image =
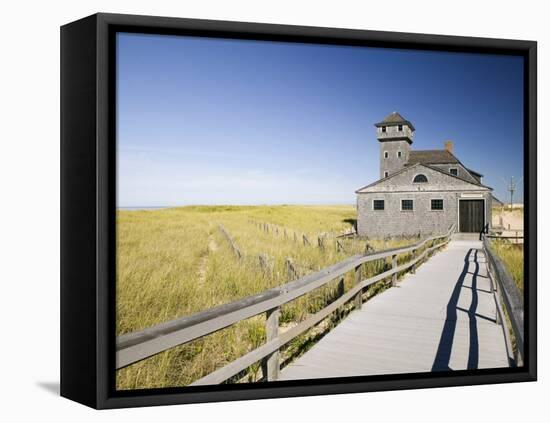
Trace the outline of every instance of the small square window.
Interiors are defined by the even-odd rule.
[[[384,157],[386,160],[389,156],[389,154],[386,150],[384,153]]]
[[[384,126],[382,126],[382,132],[385,133],[386,131],[386,127]]]
[[[385,171],[384,174],[384,178],[387,178],[389,176],[389,172],[387,171]]]
[[[397,157],[400,158],[402,157],[402,152],[400,151],[397,152]]]
[[[458,168],[450,168],[450,174],[456,176],[458,176]]]
[[[403,129],[403,125],[398,125],[398,131],[402,131]]]
[[[431,202],[431,210],[443,210],[443,200],[441,199],[432,199]]]
[[[384,200],[373,200],[373,210],[384,210]]]
[[[409,199],[403,199],[405,200],[401,200],[401,210],[404,211],[410,211],[414,210],[413,207],[413,200]]]

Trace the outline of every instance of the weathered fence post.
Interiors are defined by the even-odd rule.
[[[397,284],[397,270],[396,272],[397,266],[397,255],[395,254],[393,255],[392,256],[392,268],[394,272],[392,276],[392,286],[396,286]]]
[[[354,308],[358,310],[362,308],[362,290],[359,290],[354,299]],[[355,285],[359,284],[361,281],[361,271],[362,265],[359,265],[355,267],[355,273],[354,271],[355,279]]]
[[[279,349],[266,356],[262,363],[264,377],[268,381],[276,381],[279,377]],[[267,343],[279,337],[279,323],[280,307],[276,307],[266,312],[266,337]]]
[[[240,250],[236,245],[234,241],[230,235],[223,226],[223,225],[219,224],[219,229],[229,243],[232,250],[235,255],[239,260],[242,259],[242,254]]]
[[[303,244],[306,245],[310,245],[310,243],[308,239],[304,233],[303,236]]]
[[[416,270],[416,264],[415,262],[412,266],[411,271],[412,274],[415,274]],[[415,260],[416,258],[416,249],[413,249],[412,252],[412,259]]]
[[[287,274],[288,280],[293,280],[298,278],[299,277],[297,272],[290,258],[287,258],[285,261],[287,270]]]
[[[325,250],[324,240],[322,236],[318,236],[318,245],[322,252],[323,251]]]
[[[260,266],[263,272],[267,272],[266,273],[271,271],[267,255],[263,254],[259,254],[258,257]]]

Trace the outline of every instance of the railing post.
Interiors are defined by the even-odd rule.
[[[279,379],[279,351],[278,349],[264,358],[262,364],[264,377],[268,381],[274,381]],[[279,337],[279,323],[280,307],[276,307],[266,312],[266,337],[267,343]]]
[[[340,298],[344,293],[344,277],[342,276],[339,281],[338,284],[338,298]],[[343,314],[344,309],[344,305],[339,308],[338,314],[338,318],[341,319]]]
[[[356,295],[354,299],[354,307],[357,311],[358,310],[362,308],[362,288]],[[359,284],[361,281],[361,266],[363,265],[359,265],[355,267],[355,273],[354,271],[355,279],[355,285]]]
[[[397,284],[397,274],[396,270],[397,266],[397,255],[393,254],[395,255],[392,255],[392,268],[394,272],[392,276],[392,286],[394,286],[394,288]]]
[[[416,270],[416,264],[415,262],[412,266],[411,271],[412,274],[415,274]],[[412,252],[412,260],[415,260],[416,258],[416,249],[413,249]]]

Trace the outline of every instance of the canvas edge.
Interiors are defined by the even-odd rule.
[[[529,355],[528,366],[515,373],[464,375],[407,375],[389,380],[368,381],[346,380],[320,380],[314,383],[291,386],[276,384],[230,389],[212,386],[210,391],[197,392],[165,393],[113,396],[109,375],[112,356],[110,339],[112,328],[109,309],[112,290],[109,286],[110,262],[109,242],[113,240],[114,214],[108,209],[115,196],[110,187],[114,186],[114,146],[108,142],[113,133],[112,95],[109,91],[113,55],[109,56],[109,30],[118,26],[148,27],[152,30],[166,28],[175,30],[220,31],[252,35],[271,35],[314,40],[332,40],[336,43],[352,40],[401,45],[405,48],[420,48],[480,50],[515,50],[524,52],[528,59],[529,108],[527,117],[529,142],[527,159],[531,165],[525,169],[529,174],[529,204],[533,206],[529,208],[529,249],[536,252],[536,151],[536,41],[494,39],[327,28],[173,18],[99,13],[79,21],[79,26],[89,19],[95,19],[96,29],[95,40],[97,44],[96,63],[89,66],[95,74],[97,85],[95,111],[97,115],[96,133],[94,139],[97,154],[96,167],[96,220],[89,223],[97,228],[95,239],[90,240],[96,247],[97,260],[94,286],[97,295],[94,299],[96,332],[92,341],[95,346],[95,359],[93,363],[95,399],[87,395],[81,398],[77,392],[67,390],[66,378],[62,377],[62,395],[95,408],[112,408],[271,398],[425,388],[530,381],[536,380],[536,283],[529,293],[529,340]],[[530,276],[536,276],[536,254],[530,254],[529,259]],[[66,303],[62,301],[62,343],[67,340],[67,331],[63,334],[64,320],[67,316]],[[62,267],[67,255],[67,246],[62,236]],[[74,225],[65,223],[62,204],[62,228],[69,229]],[[63,189],[63,175],[62,171],[62,203],[67,200],[67,191]],[[62,370],[74,369],[74,366],[63,365],[63,351],[68,352],[62,348]],[[68,282],[62,273],[62,293]],[[76,336],[76,343],[89,342]],[[62,26],[62,39],[64,29],[75,23]],[[68,296],[75,301],[79,296]],[[62,157],[64,152],[62,139]]]

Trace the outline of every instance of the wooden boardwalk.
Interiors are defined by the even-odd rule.
[[[509,367],[509,360],[502,326],[496,323],[496,308],[481,241],[453,239],[444,250],[436,254],[418,269],[416,274],[407,274],[398,284],[364,303],[362,309],[354,311],[307,352],[281,371],[280,380],[285,380],[454,370]]]

